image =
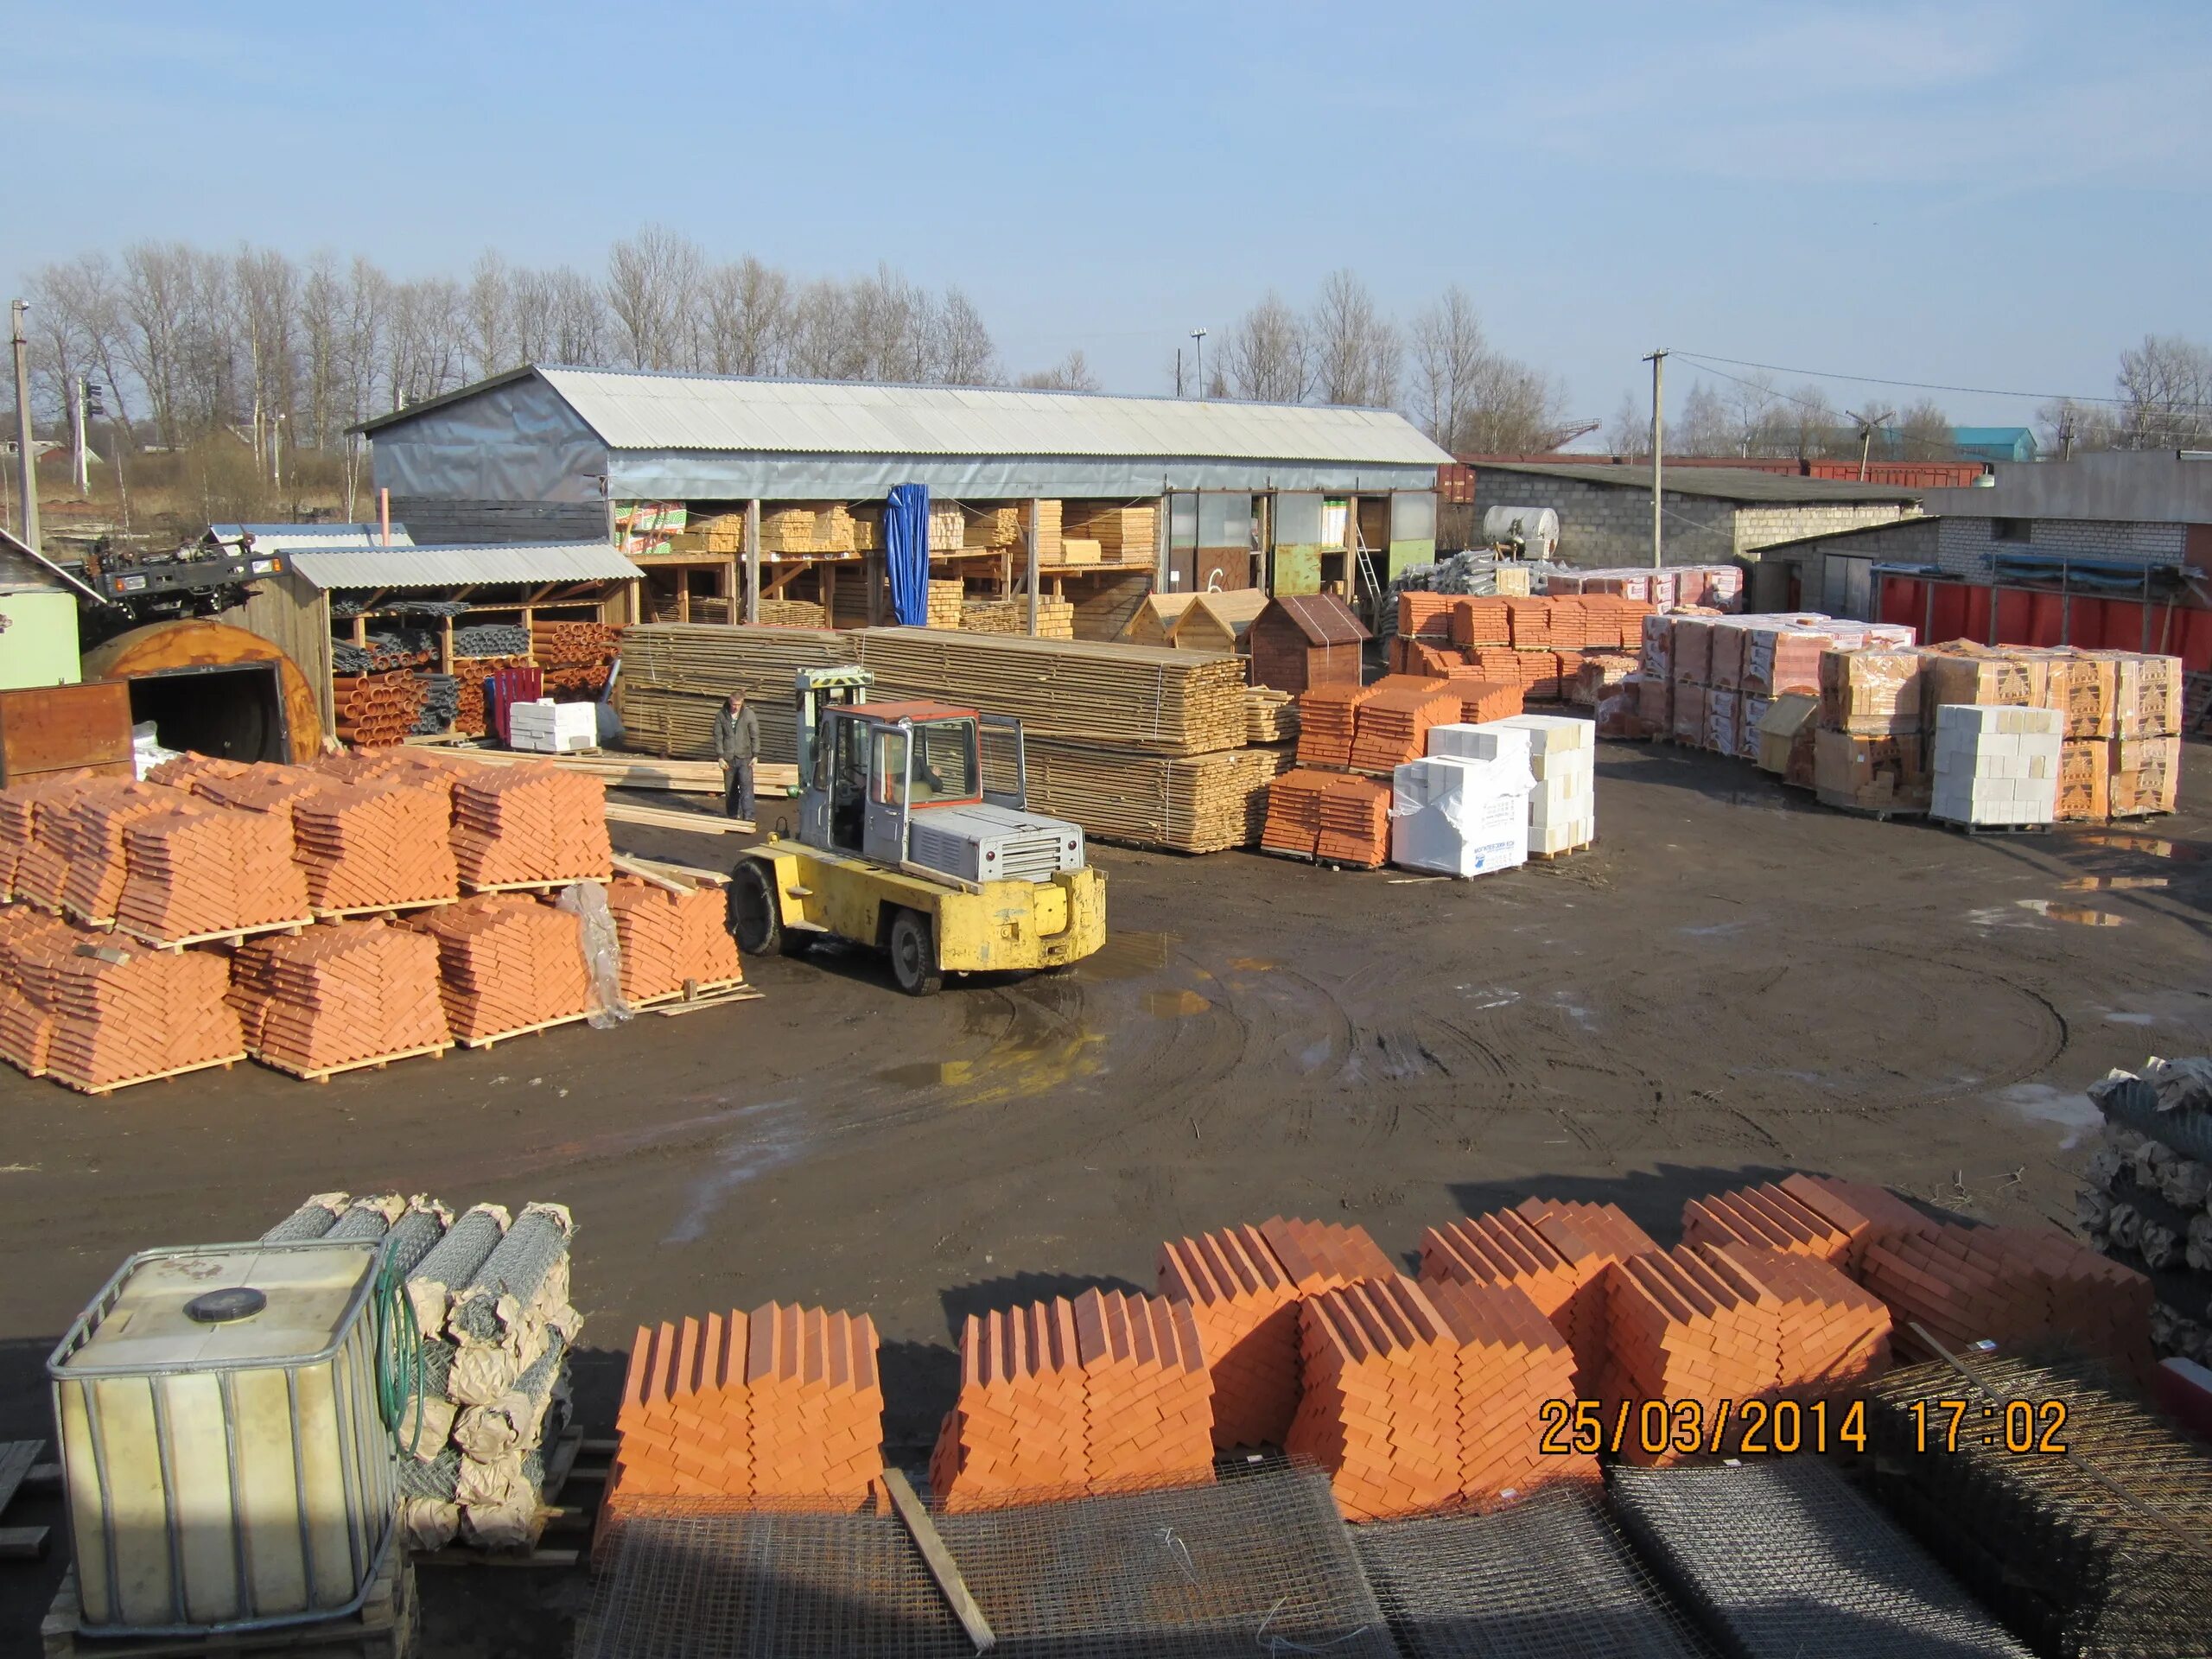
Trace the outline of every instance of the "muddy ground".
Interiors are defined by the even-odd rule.
[[[449,1200],[558,1198],[581,1220],[575,1297],[587,1313],[584,1406],[601,1423],[634,1325],[775,1298],[869,1310],[882,1332],[893,1446],[925,1445],[955,1391],[954,1333],[966,1312],[1096,1282],[1148,1289],[1160,1239],[1281,1211],[1359,1222],[1409,1261],[1423,1225],[1541,1192],[1616,1201],[1669,1241],[1686,1196],[1794,1168],[1836,1171],[1992,1220],[2067,1223],[2093,1078],[2145,1055],[2212,1052],[2212,798],[2202,747],[2190,746],[2184,812],[2145,832],[1982,838],[1826,812],[1742,764],[1632,745],[1599,750],[1599,846],[1579,857],[1462,884],[1328,872],[1249,854],[1190,860],[1096,849],[1111,878],[1109,949],[1068,976],[901,997],[870,958],[842,953],[749,964],[764,1001],[602,1033],[579,1027],[313,1086],[249,1066],[89,1101],[5,1073],[0,1094],[0,1439],[49,1434],[42,1359],[102,1280],[133,1249],[252,1236],[316,1189],[430,1191]],[[434,1653],[542,1654],[586,1593],[581,1574],[426,1572]],[[60,1563],[0,1568],[0,1651],[16,1651],[59,1577]],[[632,849],[719,861],[728,842],[636,833]],[[58,1506],[25,1498],[8,1521],[59,1520]]]

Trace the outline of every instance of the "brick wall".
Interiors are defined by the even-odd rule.
[[[1650,505],[1648,489],[1594,485],[1580,480],[1478,467],[1473,524],[1478,534],[1481,516],[1491,505],[1551,507],[1560,515],[1561,562],[1585,568],[1648,564],[1650,550]],[[1715,564],[1753,554],[1758,548],[1820,533],[1895,522],[1906,510],[1898,503],[1833,503],[1745,505],[1665,491],[1663,553],[1668,564]]]
[[[1736,514],[1734,553],[1740,557],[1776,543],[1836,531],[1891,524],[1909,515],[1905,503],[1833,503],[1745,505]]]
[[[1993,535],[1998,520],[1946,515],[1940,522],[1936,562],[1947,572],[1972,578],[1987,577],[1993,551],[2030,551],[2059,556],[2082,556],[2155,563],[2179,563],[2183,555],[2187,527],[2172,523],[2050,519],[2029,520],[2030,540],[1998,542]]]

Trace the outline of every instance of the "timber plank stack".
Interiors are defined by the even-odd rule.
[[[274,814],[232,810],[190,800],[134,822],[125,831],[128,872],[118,905],[118,925],[143,938],[166,942],[309,919],[305,874],[294,860],[291,825]]]
[[[358,785],[334,784],[296,802],[292,814],[296,858],[303,871],[310,901],[316,909],[343,909],[454,898],[459,894],[458,868],[448,833],[451,787],[391,779]]]
[[[1184,757],[1162,755],[1066,739],[1025,737],[1028,797],[1032,809],[1070,820],[1098,836],[1199,855],[1253,844],[1261,836],[1268,786],[1287,763],[1281,750],[1241,747]]]
[[[1060,499],[1046,498],[1036,500],[1033,506],[1033,523],[1031,527],[1039,565],[1054,565],[1063,562],[1064,533],[1064,504]]]
[[[849,554],[857,551],[855,522],[850,511],[842,502],[784,505],[764,511],[761,515],[760,549],[768,554]]]
[[[596,778],[559,767],[524,766],[470,773],[456,783],[453,791],[452,847],[461,881],[477,888],[509,884],[608,879],[613,858],[605,821],[605,785]]]
[[[964,582],[958,578],[929,580],[926,591],[926,626],[933,629],[957,629],[961,626],[964,601]]]
[[[1298,702],[1294,695],[1262,686],[1247,686],[1245,695],[1247,741],[1254,746],[1294,742],[1301,733]]]
[[[633,1003],[683,991],[687,984],[727,985],[741,980],[741,969],[735,944],[727,925],[727,895],[719,887],[702,887],[682,896],[632,877],[619,877],[607,886],[607,904],[614,919],[620,947],[620,987],[624,1000]]]
[[[296,936],[248,940],[232,959],[228,1001],[239,1017],[247,1050],[255,1058],[302,1075],[449,1046],[450,1038],[440,994],[438,945],[426,935],[372,920],[317,927]]]
[[[1005,600],[963,600],[957,626],[964,632],[1028,636],[1028,602],[1026,595]],[[1071,601],[1039,597],[1037,639],[1071,640],[1074,639],[1075,607]]]
[[[1064,517],[1064,536],[1098,543],[1101,562],[1113,563],[1129,562],[1152,563],[1156,556],[1157,508],[1149,505],[1078,508],[1072,516]]]
[[[821,629],[829,626],[830,619],[823,607],[816,601],[764,597],[758,607],[758,621],[763,626]]]
[[[595,1005],[583,952],[581,918],[525,894],[486,894],[427,912],[402,924],[434,938],[439,948],[441,992],[448,1026],[456,1039],[483,1040],[582,1015]]]
[[[792,692],[797,671],[855,662],[853,634],[831,630],[655,623],[625,630],[621,673],[615,698],[632,747],[664,756],[711,760],[714,718],[730,692],[742,693],[760,720],[762,761],[789,765],[796,760]]]
[[[967,509],[962,545],[968,550],[992,550],[1014,548],[1020,543],[1021,508],[1009,505]]]

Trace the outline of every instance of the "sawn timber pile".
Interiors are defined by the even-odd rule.
[[[1287,748],[1245,747],[1175,758],[1065,739],[1025,737],[1027,797],[1031,809],[1074,821],[1095,836],[1192,854],[1215,852],[1254,844],[1259,837],[1269,782],[1290,763]]]
[[[861,663],[874,673],[876,698],[922,697],[1019,717],[1029,736],[1071,738],[1168,754],[1188,755],[1241,747],[1245,741],[1244,667],[1238,658],[1149,647],[880,627],[853,633]]]
[[[793,708],[794,680],[798,670],[854,662],[853,635],[828,629],[654,623],[625,629],[616,699],[630,746],[669,757],[711,759],[713,720],[731,692],[741,692],[759,716],[761,760],[788,765],[796,760]]]

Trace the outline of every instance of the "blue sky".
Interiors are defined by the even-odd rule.
[[[2106,393],[2119,350],[2151,331],[2212,338],[2212,220],[2202,163],[2212,148],[2212,7],[2199,3],[1480,5],[897,6],[626,3],[299,5],[297,0],[38,6],[5,3],[12,60],[0,108],[34,158],[0,183],[10,236],[0,273],[145,236],[368,251],[400,276],[464,270],[486,245],[517,261],[600,266],[608,240],[655,219],[685,230],[718,257],[750,252],[805,275],[857,272],[887,258],[918,282],[966,289],[1016,372],[1083,347],[1111,390],[1160,391],[1188,329],[1224,330],[1268,286],[1301,304],[1326,270],[1348,264],[1402,316],[1454,280],[1473,293],[1495,341],[1562,378],[1575,414],[1610,416],[1655,345],[1779,364],[1979,386]],[[2025,421],[2031,404],[1948,394],[1955,420]]]

